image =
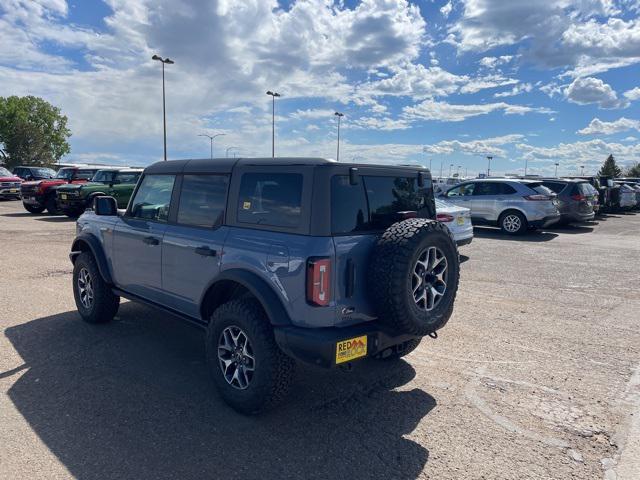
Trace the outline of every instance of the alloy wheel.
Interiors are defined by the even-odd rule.
[[[412,277],[412,288],[414,303],[421,309],[428,311],[433,310],[439,303],[445,294],[447,286],[448,265],[447,260],[443,252],[436,247],[433,246],[426,249],[419,255],[414,267]]]
[[[78,290],[80,301],[84,308],[91,309],[94,299],[94,293],[93,284],[90,272],[86,268],[82,268],[79,272],[77,282]]]
[[[506,216],[503,220],[503,227],[507,232],[512,233],[519,231],[522,226],[521,219],[517,215],[511,214]]]
[[[221,332],[218,342],[218,358],[220,367],[224,377],[228,384],[237,389],[242,390],[246,389],[249,385],[253,377],[255,369],[255,359],[251,343],[245,332],[240,328],[236,326],[229,326]]]

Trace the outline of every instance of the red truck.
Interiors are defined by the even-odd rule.
[[[5,168],[0,166],[0,198],[11,198],[18,199],[20,194],[20,186],[22,179],[14,175]]]
[[[67,167],[60,169],[55,177],[51,179],[44,180],[23,182],[20,189],[22,199],[24,208],[31,213],[37,214],[42,213],[45,209],[52,214],[59,214],[55,189],[58,185],[84,183],[90,180],[99,168],[78,166],[76,167]]]

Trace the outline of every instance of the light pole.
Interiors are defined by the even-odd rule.
[[[452,176],[452,169],[454,165],[455,164],[450,164],[449,178],[450,177]]]
[[[232,146],[227,148],[225,153],[225,157],[228,157],[229,151],[233,149],[238,149],[238,147]]]
[[[557,161],[555,164],[555,176],[557,179],[558,175],[558,168],[559,164]]]
[[[528,160],[529,159],[525,158],[525,165],[524,174],[525,178],[527,176],[528,164]]]
[[[210,139],[210,158],[213,159],[213,142],[214,138],[219,137],[217,136],[222,136],[226,135],[223,133],[219,133],[221,134],[216,134],[212,136],[207,134],[200,134],[197,136],[201,136],[206,137]]]
[[[431,173],[432,165],[432,158],[429,158],[429,170]],[[425,154],[425,158],[427,153],[428,152],[427,147],[423,146],[423,153]]]
[[[489,156],[489,155],[486,157],[488,160],[487,177],[491,176],[490,175],[491,160],[493,159],[493,156]]]
[[[585,175],[584,174],[584,165],[581,165],[581,176]]]
[[[336,116],[338,121],[337,126],[337,152],[336,161],[339,162],[340,141],[340,123],[341,119],[344,115],[345,114],[336,111],[334,114]]]
[[[267,91],[266,94],[272,96],[272,158],[275,158],[275,98],[277,97],[281,97],[281,94],[271,91]]]
[[[461,166],[459,165],[458,164],[457,171],[457,175],[458,179],[460,175],[460,170]]]
[[[441,179],[443,175],[443,161],[441,161],[440,176]]]
[[[160,61],[162,64],[162,81],[163,115],[163,121],[164,143],[164,161],[168,160],[167,159],[166,134],[166,117],[165,94],[165,64],[174,64],[174,62],[168,58],[163,59],[163,58],[157,55],[153,55],[152,60]]]

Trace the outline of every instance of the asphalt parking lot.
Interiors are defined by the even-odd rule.
[[[584,226],[552,229],[513,240],[492,229],[476,229],[474,243],[464,248],[461,283],[453,317],[436,340],[427,339],[405,360],[390,365],[365,360],[351,372],[299,368],[291,396],[279,409],[256,419],[237,415],[218,398],[205,368],[202,332],[166,314],[131,303],[123,303],[115,322],[96,327],[79,321],[71,291],[71,265],[67,257],[75,224],[63,217],[27,214],[19,202],[1,201],[0,212],[0,479],[242,478],[517,479],[640,479],[640,214],[615,214]]]

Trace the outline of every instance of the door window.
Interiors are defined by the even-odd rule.
[[[176,175],[152,175],[145,175],[141,183],[131,204],[130,217],[162,222],[166,222],[168,217],[170,202]]]
[[[474,191],[475,183],[470,183],[468,184],[464,184],[454,188],[448,191],[446,195],[448,197],[453,197],[470,196],[474,195]]]
[[[222,224],[225,209],[228,183],[228,175],[184,175],[181,190],[177,218],[177,222],[180,224],[203,227],[214,227]]]
[[[303,178],[302,174],[286,173],[245,173],[242,177],[240,186],[238,210],[238,222],[281,227],[294,228],[299,226],[301,218],[301,211]]]

